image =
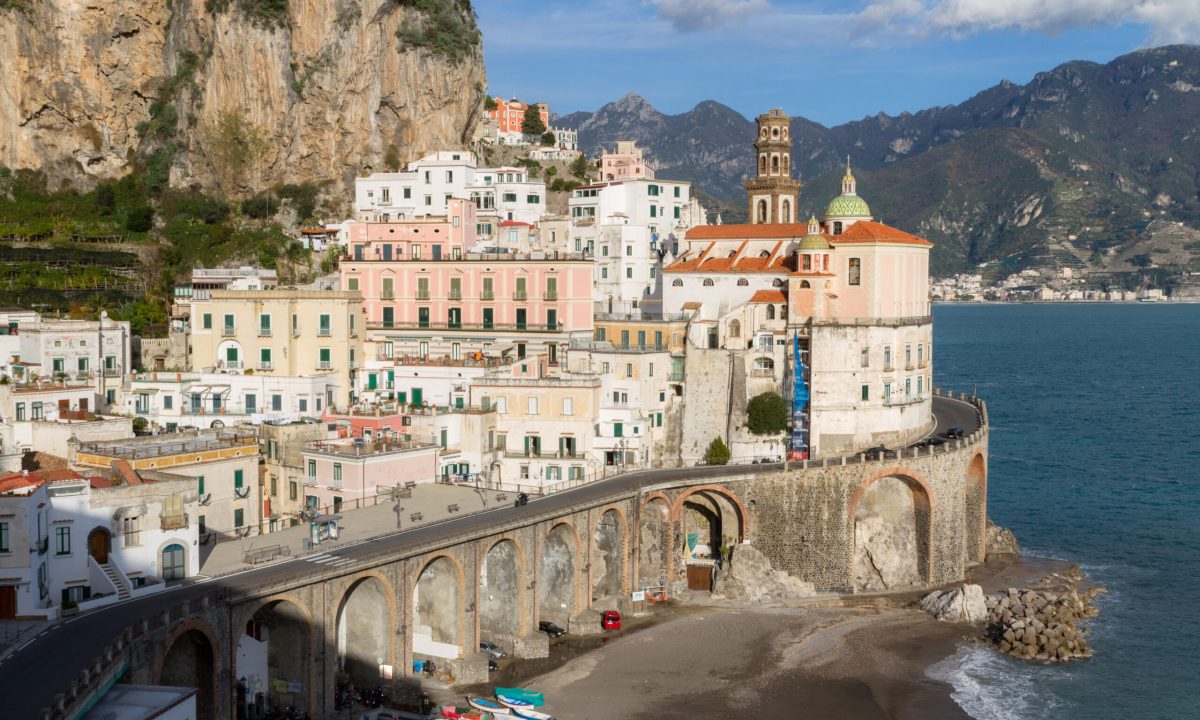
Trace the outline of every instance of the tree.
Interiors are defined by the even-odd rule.
[[[707,465],[727,465],[731,457],[731,452],[720,436],[716,436],[707,448],[704,459]]]
[[[401,163],[398,149],[395,144],[390,144],[387,149],[384,158],[384,163],[390,172],[397,172],[400,168]]]
[[[586,157],[581,154],[571,164],[570,169],[573,175],[579,178],[586,180],[591,170],[591,165]]]
[[[757,395],[749,401],[747,411],[747,428],[756,435],[772,435],[782,433],[787,429],[788,413],[786,403],[782,396],[770,391]]]
[[[1147,253],[1142,253],[1132,257],[1129,262],[1136,267],[1141,268],[1147,268],[1153,264],[1153,258]]]
[[[489,112],[493,112],[498,108],[498,104],[494,98],[489,95],[485,97],[484,103],[484,107],[485,111]]]
[[[221,180],[222,188],[227,193],[243,182],[248,169],[253,168],[267,148],[267,140],[264,132],[246,118],[244,110],[237,108],[220,112],[216,119],[206,130],[207,149]]]
[[[95,202],[97,206],[104,214],[108,214],[112,213],[116,205],[116,199],[113,187],[111,183],[106,183],[97,187],[95,194]]]
[[[542,134],[541,141],[541,146],[555,146],[556,140],[554,133],[550,131],[547,131]]]
[[[523,117],[522,133],[529,135],[536,135],[540,136],[547,132],[547,128],[541,117],[541,110],[540,106],[536,104],[528,105]]]
[[[147,232],[153,228],[154,212],[151,207],[143,205],[133,208],[128,212],[126,222],[126,229],[131,232]]]

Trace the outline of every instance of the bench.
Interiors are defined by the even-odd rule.
[[[407,481],[404,483],[404,487],[409,490],[414,489],[418,484],[414,481]]]
[[[456,503],[447,505],[447,513],[453,513],[458,512],[460,509],[459,505]]]
[[[496,502],[505,502],[507,499],[507,493],[496,493]]]
[[[280,545],[275,545],[267,547],[251,550],[246,552],[244,556],[244,562],[251,565],[275,559],[282,556],[290,556],[291,552],[291,547]]]
[[[423,520],[423,512],[415,512],[410,515],[410,522],[417,522]]]

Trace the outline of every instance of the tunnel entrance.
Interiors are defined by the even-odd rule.
[[[888,476],[872,482],[864,491],[860,489],[854,513],[854,590],[862,592],[875,592],[926,584],[928,569],[929,500],[920,484],[910,478],[899,476]]]
[[[414,590],[414,614],[413,649],[414,653],[443,658],[459,658],[462,652],[460,645],[460,615],[462,611],[461,578],[458,566],[449,558],[442,556],[427,564],[420,574]]]
[[[502,540],[491,547],[485,556],[480,573],[480,621],[481,641],[501,642],[506,638],[514,638],[520,634],[520,563],[516,544],[509,540]]]
[[[242,700],[244,717],[255,717],[254,713],[264,713],[269,710],[292,707],[304,712],[312,710],[308,706],[307,667],[310,650],[310,631],[307,618],[299,607],[289,601],[276,601],[260,607],[246,624],[237,644],[236,677],[246,690]]]
[[[559,524],[548,533],[544,542],[539,571],[539,619],[550,621],[565,627],[575,611],[576,599],[576,538],[573,530],[569,525]]]
[[[591,576],[593,580],[592,597],[593,602],[618,598],[624,594],[624,567],[625,541],[624,520],[617,511],[611,509],[603,513],[593,532],[593,542],[595,551],[592,555],[591,568]]]
[[[377,685],[381,675],[381,665],[390,664],[389,641],[391,636],[387,595],[383,585],[377,578],[364,578],[352,586],[343,598],[337,617],[337,653],[339,669],[349,677],[350,681],[362,685]]]
[[[639,561],[638,584],[639,588],[656,587],[664,586],[667,581],[670,542],[670,527],[669,508],[667,502],[659,497],[647,502],[643,505],[639,522]]]
[[[681,506],[682,558],[688,590],[711,590],[712,578],[722,562],[723,550],[727,551],[744,539],[744,519],[739,505],[727,494],[717,489],[707,488],[694,491],[685,496]]]
[[[157,681],[159,685],[183,687],[194,687],[197,691],[196,699],[198,720],[216,720],[215,691],[215,649],[207,635],[198,630],[189,630],[176,638],[167,650]]]

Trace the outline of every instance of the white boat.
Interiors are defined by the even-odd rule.
[[[495,701],[486,698],[474,696],[467,697],[468,703],[473,707],[491,714],[499,720],[505,720],[513,717],[510,708]]]
[[[511,713],[525,720],[555,720],[551,715],[534,710],[533,704],[527,701],[517,698],[511,698],[501,694],[497,694],[497,699],[500,703],[508,708]]]

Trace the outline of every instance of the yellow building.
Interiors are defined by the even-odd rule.
[[[687,328],[687,319],[685,314],[678,314],[666,319],[652,317],[645,319],[631,315],[612,313],[597,313],[594,322],[594,340],[598,342],[610,342],[616,349],[663,350],[673,353],[680,353],[684,351]]]
[[[328,389],[325,404],[346,405],[353,391],[356,371],[363,359],[362,332],[362,294],[352,291],[278,290],[213,291],[207,300],[193,300],[189,357],[192,369],[297,376],[332,374],[335,386]]]

